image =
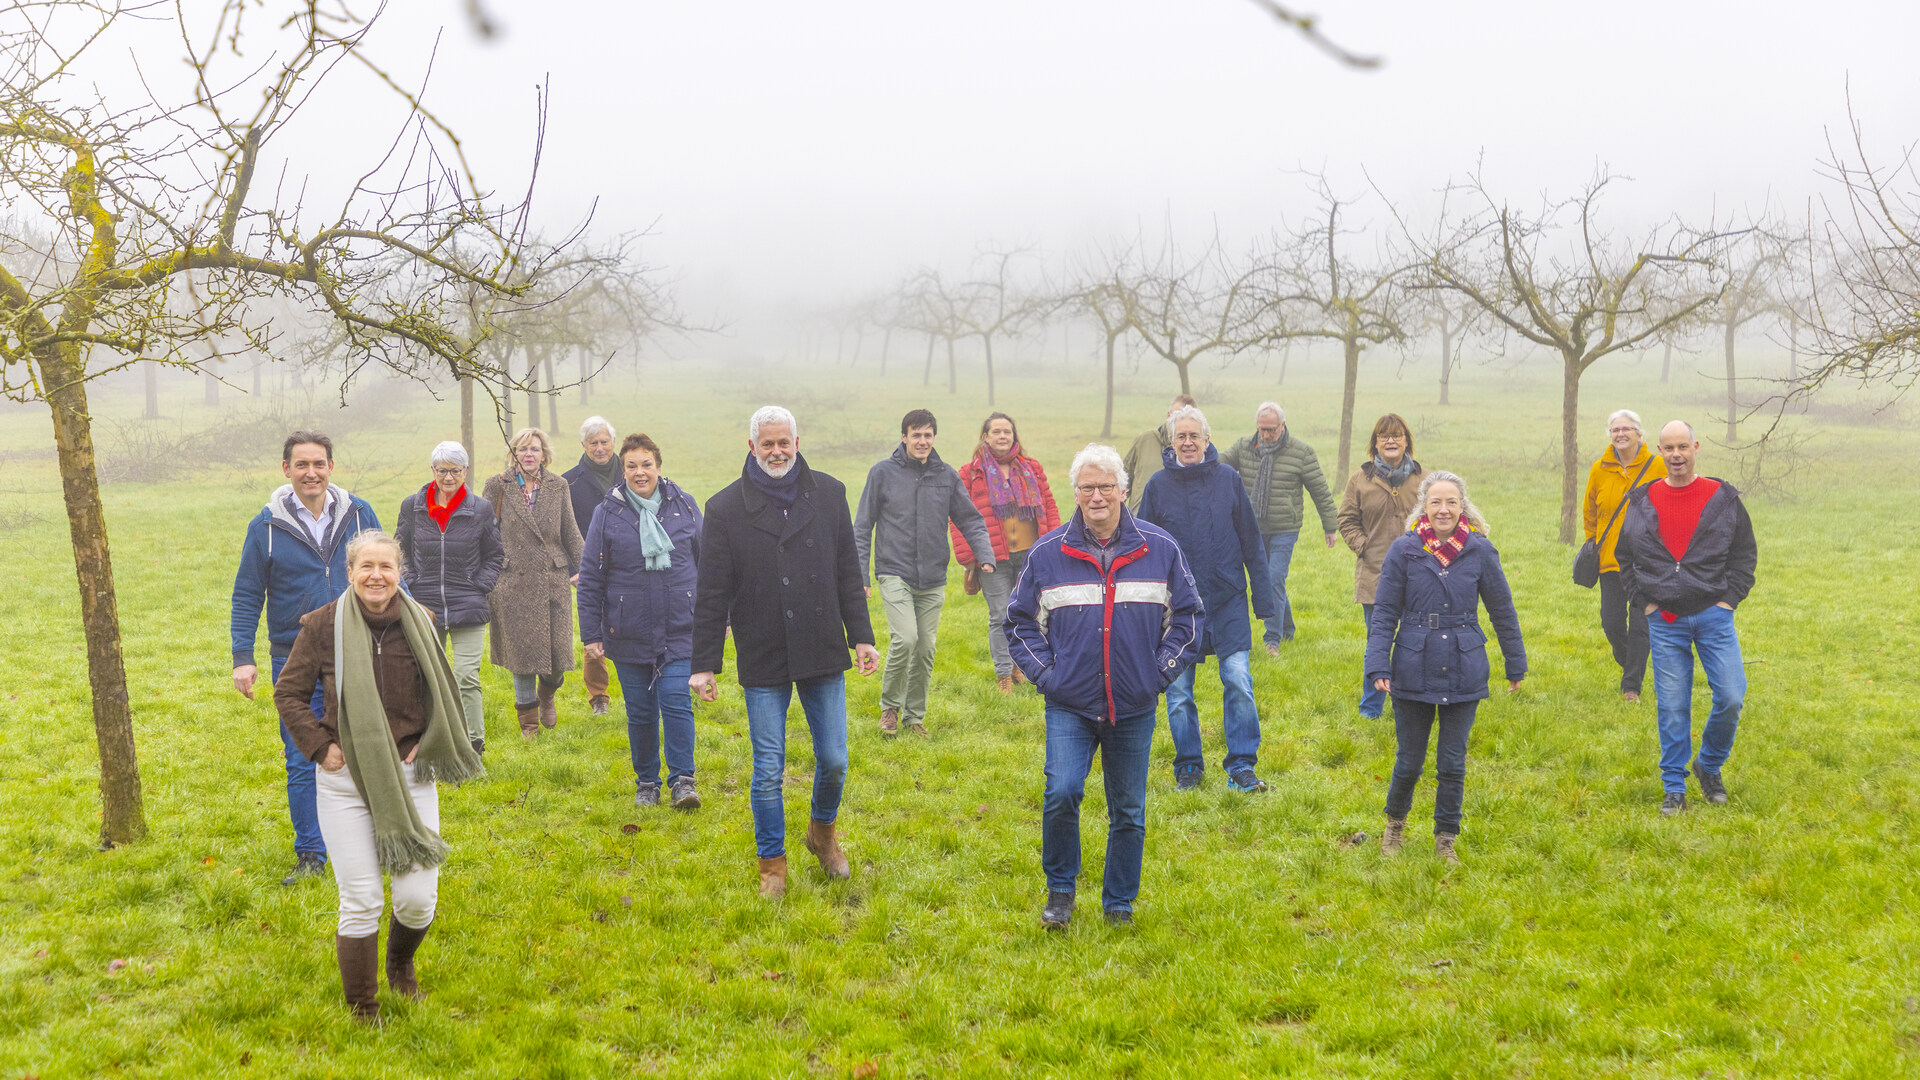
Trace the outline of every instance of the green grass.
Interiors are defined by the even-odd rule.
[[[1467,475],[1512,576],[1533,666],[1522,692],[1486,703],[1472,738],[1462,868],[1445,871],[1418,840],[1396,861],[1347,837],[1378,832],[1392,732],[1355,714],[1361,632],[1348,555],[1302,543],[1291,579],[1301,637],[1280,660],[1255,659],[1267,795],[1233,795],[1215,770],[1198,793],[1175,793],[1164,726],[1156,742],[1139,923],[1125,931],[1085,918],[1059,937],[1038,930],[1042,725],[1037,697],[993,693],[982,600],[949,590],[928,739],[883,742],[874,725],[879,680],[850,677],[852,768],[842,819],[854,879],[830,886],[801,853],[784,903],[756,897],[744,717],[737,685],[698,712],[702,811],[635,810],[622,723],[586,717],[576,679],[567,686],[560,730],[530,749],[514,738],[505,678],[488,667],[489,778],[442,796],[451,857],[421,967],[426,1002],[385,1001],[386,1025],[370,1031],[347,1020],[332,957],[332,885],[279,886],[291,856],[274,714],[228,686],[227,605],[242,524],[278,479],[271,460],[196,468],[165,484],[106,489],[151,838],[128,849],[96,851],[98,799],[78,607],[44,414],[0,412],[7,592],[0,642],[0,1076],[847,1076],[871,1061],[881,1076],[1920,1076],[1920,860],[1909,841],[1920,802],[1916,678],[1916,436],[1899,428],[1794,424],[1815,438],[1793,499],[1755,499],[1762,569],[1740,622],[1752,689],[1728,779],[1734,802],[1660,819],[1653,707],[1619,702],[1592,595],[1567,583],[1571,551],[1555,543],[1557,384],[1547,372],[1463,373],[1443,410],[1425,379],[1395,382],[1380,364],[1362,390],[1362,420],[1393,407],[1413,419],[1421,461]],[[912,377],[782,370],[719,374],[681,367],[596,401],[594,408],[662,443],[667,473],[704,499],[737,472],[746,411],[770,399],[794,406],[810,460],[857,486],[907,407],[927,402],[941,415],[946,458],[962,459],[984,405],[975,386],[953,399]],[[453,419],[444,405],[349,409],[341,470],[389,518]],[[1063,491],[1066,459],[1098,431],[1099,391],[1088,371],[1013,368],[1002,400]],[[1297,365],[1283,393],[1246,370],[1209,375],[1201,394],[1225,441],[1271,395],[1331,468],[1338,387]],[[1618,401],[1648,416],[1708,415],[1709,383],[1650,393],[1625,372],[1589,381],[1589,429]],[[1126,385],[1118,442],[1157,419],[1166,373],[1149,368]],[[1098,889],[1104,804],[1095,778],[1084,809],[1088,896]],[[789,757],[789,819],[802,823],[811,759],[797,720]],[[1218,697],[1201,705],[1210,762],[1220,756]],[[103,392],[102,417],[131,415],[138,402]],[[1430,773],[1412,823],[1423,840],[1431,813]],[[183,399],[168,406],[190,428],[209,418]],[[1707,448],[1703,469],[1731,475],[1726,452]]]

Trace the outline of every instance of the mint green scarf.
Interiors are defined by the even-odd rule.
[[[437,832],[424,826],[409,792],[403,762],[378,693],[374,672],[371,633],[351,588],[335,601],[334,658],[338,711],[334,719],[347,769],[373,820],[378,862],[392,876],[441,865],[450,849]],[[461,782],[483,775],[485,770],[465,734],[464,721],[457,729],[451,719],[463,716],[457,688],[429,612],[402,591],[392,601],[403,605],[399,622],[429,688],[429,725],[418,743],[414,763],[415,782]]]
[[[651,498],[642,498],[628,485],[623,483],[621,489],[639,519],[639,530],[646,571],[667,570],[671,565],[672,540],[658,518],[658,513],[663,501],[663,489],[657,485]]]

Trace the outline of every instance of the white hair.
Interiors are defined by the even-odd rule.
[[[618,441],[617,433],[611,423],[602,416],[596,415],[587,418],[580,426],[580,440],[583,446],[597,431],[604,429],[611,440]]]
[[[1262,415],[1270,412],[1275,414],[1279,423],[1285,425],[1285,412],[1277,402],[1267,401],[1260,404],[1256,409],[1255,420],[1257,426]]]
[[[1195,419],[1200,423],[1202,434],[1209,438],[1211,434],[1210,427],[1203,413],[1194,405],[1184,405],[1170,413],[1167,420],[1169,434],[1171,434],[1176,424],[1182,419]]]
[[[430,466],[441,463],[457,466],[464,469],[470,466],[470,459],[462,443],[455,441],[444,441],[437,444],[433,449],[430,456]]]
[[[1644,441],[1646,433],[1641,418],[1635,411],[1628,409],[1619,409],[1610,414],[1607,420],[1607,428],[1610,436],[1612,427],[1615,421],[1623,418],[1628,420]]]
[[[1107,472],[1112,476],[1121,491],[1126,491],[1128,487],[1128,476],[1121,456],[1114,447],[1091,442],[1074,456],[1068,469],[1069,485],[1077,488],[1082,471],[1089,467]]]
[[[787,426],[792,437],[798,439],[797,423],[792,413],[785,408],[775,405],[766,405],[755,411],[749,421],[749,440],[757,445],[760,429],[767,424],[783,424]]]
[[[1430,490],[1436,483],[1445,482],[1453,484],[1461,494],[1461,517],[1477,531],[1485,535],[1491,535],[1487,521],[1474,504],[1469,496],[1465,481],[1455,473],[1442,470],[1427,471],[1419,486],[1415,507],[1408,517],[1406,523],[1408,529],[1414,529],[1425,512],[1425,505]]]

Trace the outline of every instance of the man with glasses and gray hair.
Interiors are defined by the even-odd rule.
[[[1257,406],[1255,435],[1244,437],[1220,454],[1220,460],[1238,473],[1255,511],[1279,614],[1265,621],[1263,637],[1268,655],[1278,656],[1282,644],[1295,638],[1296,626],[1286,587],[1292,556],[1305,521],[1303,493],[1311,495],[1327,548],[1334,547],[1338,533],[1337,507],[1313,448],[1289,431],[1283,408],[1269,400]]]
[[[1049,895],[1040,920],[1048,930],[1064,930],[1071,920],[1081,862],[1079,809],[1095,752],[1101,755],[1109,822],[1101,905],[1109,924],[1131,924],[1142,871],[1148,767],[1159,696],[1195,659],[1204,624],[1200,597],[1179,546],[1164,530],[1135,518],[1125,505],[1128,473],[1114,448],[1093,443],[1076,455],[1068,472],[1077,509],[1068,523],[1046,534],[1030,550],[1003,623],[1016,662],[1045,700],[1046,741],[1042,863]]]
[[[577,526],[583,537],[588,533],[594,516],[610,491],[624,482],[620,462],[614,452],[619,439],[611,423],[604,416],[594,415],[583,421],[579,430],[583,453],[578,463],[561,475],[567,484]],[[593,716],[606,715],[610,710],[610,678],[607,660],[583,655],[582,678]]]

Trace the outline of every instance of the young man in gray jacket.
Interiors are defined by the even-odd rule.
[[[870,469],[854,523],[856,550],[863,578],[871,570],[879,583],[890,639],[882,681],[880,729],[883,735],[897,735],[902,720],[910,731],[922,735],[937,632],[951,554],[947,531],[950,521],[976,553],[984,553],[980,572],[993,573],[991,542],[981,514],[973,504],[955,470],[942,461],[933,448],[938,424],[930,411],[916,408],[901,419],[901,446]]]

